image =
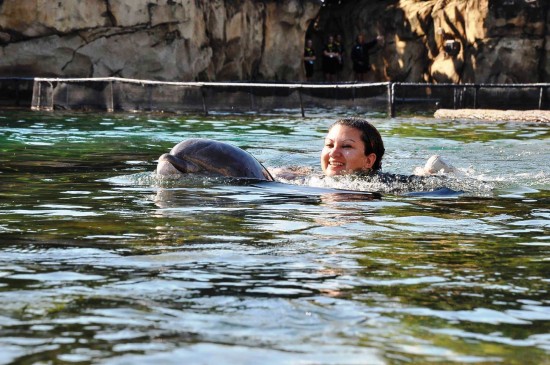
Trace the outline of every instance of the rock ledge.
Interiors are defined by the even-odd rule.
[[[533,122],[550,122],[550,110],[506,110],[484,109],[438,109],[434,114],[434,118],[447,119],[465,119],[491,121],[510,121]]]

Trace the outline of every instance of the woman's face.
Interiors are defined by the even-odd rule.
[[[361,131],[355,128],[342,125],[335,125],[328,133],[325,139],[325,144],[321,154],[321,166],[325,175],[330,176],[349,174],[366,170],[372,167],[376,160],[376,156],[373,152],[367,156],[365,154],[365,145],[361,138]]]

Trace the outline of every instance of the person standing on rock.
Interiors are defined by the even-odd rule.
[[[323,69],[325,77],[325,81],[330,82],[335,82],[338,69],[339,65],[339,55],[337,47],[334,41],[334,36],[330,35],[324,49],[323,54]]]
[[[337,81],[341,81],[342,77],[341,76],[344,66],[344,54],[345,54],[343,42],[341,34],[337,34],[339,35],[336,35],[334,43],[336,44],[337,51],[339,56],[338,57],[338,61],[339,61],[338,65],[337,74]]]
[[[304,65],[306,77],[306,81],[311,81],[313,76],[316,57],[315,52],[313,48],[313,43],[311,39],[307,39],[306,41],[306,45],[304,49],[304,55],[303,57],[304,61]]]
[[[353,67],[356,81],[365,81],[367,73],[370,71],[371,67],[369,60],[369,51],[377,45],[379,44],[383,44],[383,36],[378,36],[373,40],[366,43],[364,34],[358,35],[356,44],[352,47],[351,58],[353,63]]]

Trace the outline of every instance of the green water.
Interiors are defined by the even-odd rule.
[[[351,179],[329,180],[319,178],[319,155],[327,127],[337,116],[322,114],[314,117],[196,116],[125,114],[34,113],[23,111],[2,111],[0,119],[0,364],[94,363],[111,364],[161,363],[318,364],[424,364],[428,363],[509,364],[548,364],[550,356],[550,167],[549,124],[457,122],[420,118],[387,119],[372,115],[386,143],[384,170],[408,175],[432,154],[443,154],[461,173],[446,179],[445,185],[463,194],[450,196],[408,196],[417,186],[397,190],[390,186]],[[314,167],[311,177],[296,184],[230,184],[223,180],[187,177],[177,181],[161,181],[152,176],[156,159],[182,139],[200,136],[233,143],[252,153],[269,168],[293,165]],[[322,187],[382,192],[382,199],[340,193]]]

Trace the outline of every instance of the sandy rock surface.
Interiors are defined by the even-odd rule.
[[[477,120],[500,121],[514,121],[537,122],[550,122],[550,110],[505,110],[483,109],[439,109],[434,114],[434,118],[447,119],[470,119]]]

